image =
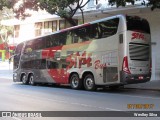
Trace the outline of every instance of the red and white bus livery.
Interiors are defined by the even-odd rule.
[[[14,65],[13,82],[23,82],[23,84],[29,84],[33,85],[37,83],[69,84],[74,89],[80,89],[84,87],[87,90],[95,90],[97,86],[118,86],[127,84],[136,83],[146,82],[150,80],[151,74],[151,41],[150,28],[147,20],[136,16],[117,15],[110,17],[66,29],[47,35],[38,37],[18,44],[15,50],[14,61]]]

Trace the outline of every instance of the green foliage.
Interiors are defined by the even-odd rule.
[[[12,8],[14,12],[16,15],[15,17],[20,19],[24,19],[28,16],[30,16],[31,15],[26,12],[27,9],[36,10],[36,12],[39,8],[43,10],[45,9],[48,12],[52,14],[57,14],[59,16],[68,20],[70,20],[70,23],[74,25],[75,24],[72,18],[79,8],[80,9],[82,13],[82,8],[91,0],[87,0],[87,2],[85,3],[83,3],[83,0],[0,0],[1,9],[3,9],[3,6],[7,6],[8,8]]]
[[[133,6],[135,2],[135,0],[109,0],[109,4],[112,5],[112,6],[116,4],[117,7],[122,6],[124,7],[124,5],[125,7],[127,2],[132,4]]]
[[[0,38],[2,41],[7,43],[8,41],[8,36],[12,35],[13,37],[13,27],[9,26],[6,26],[0,25]]]
[[[9,2],[12,0],[0,0],[0,10],[4,10],[2,9],[6,6],[9,8],[13,7],[11,6],[13,5]]]
[[[75,5],[73,4],[77,2],[77,0],[39,0],[39,5],[41,9],[43,9],[48,10],[46,11],[52,14],[56,14],[62,17],[67,16],[69,17],[72,16],[71,11],[68,11],[66,8],[71,5]]]
[[[52,14],[56,14],[61,17],[64,18],[69,21],[72,25],[76,25],[77,24],[73,21],[72,17],[74,16],[78,9],[82,10],[80,11],[83,12],[82,8],[91,0],[87,0],[84,4],[83,1],[84,0],[37,0],[40,2],[38,3],[40,8],[43,9],[48,10],[46,11]],[[83,19],[83,15],[82,13],[82,17]]]
[[[25,10],[29,9],[34,10],[38,10],[39,8],[44,9],[48,12],[52,14],[56,14],[63,18],[70,20],[75,14],[78,9],[82,12],[82,17],[83,15],[83,10],[82,8],[91,0],[86,0],[86,3],[81,2],[84,0],[0,0],[0,10],[2,10],[4,6],[7,6],[9,8],[13,8],[14,13],[15,13],[17,18],[19,18],[23,19],[27,16],[31,16],[25,12],[27,11]],[[137,0],[109,0],[109,4],[112,5],[116,5],[117,7],[122,6],[126,6],[126,3],[131,3],[133,6]],[[151,6],[152,11],[153,10],[156,8],[160,8],[160,0],[148,0],[149,2],[147,5],[144,0],[140,0],[142,1],[142,5]]]
[[[137,0],[109,0],[109,4],[113,6],[114,5],[118,6],[116,7],[123,6],[123,7],[126,6],[126,3],[131,3],[133,6]],[[145,4],[147,3],[143,0],[138,0],[141,1],[141,5],[151,6],[151,9],[154,10],[156,8],[160,8],[160,1],[158,0],[148,0],[149,3]]]
[[[153,9],[158,8],[160,9],[160,1],[158,0],[149,0],[148,6],[151,6],[151,10],[155,10]]]

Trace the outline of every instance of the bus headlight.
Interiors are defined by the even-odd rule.
[[[17,79],[17,75],[19,74],[15,73],[13,75],[13,79]]]
[[[14,73],[13,76],[17,76],[17,73]]]

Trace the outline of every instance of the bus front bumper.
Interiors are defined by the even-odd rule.
[[[17,73],[13,73],[13,82],[17,82],[18,73],[17,75]]]

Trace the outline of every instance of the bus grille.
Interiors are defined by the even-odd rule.
[[[118,68],[116,67],[106,67],[104,68],[103,69],[103,81],[104,83],[109,82],[114,82],[118,80]]]
[[[149,49],[150,49],[148,45],[141,45],[135,44],[131,44],[130,43],[129,48],[130,59],[133,60],[148,61],[149,59],[149,54],[150,56]]]

